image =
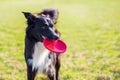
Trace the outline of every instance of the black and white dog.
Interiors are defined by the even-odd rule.
[[[59,76],[60,60],[60,56],[56,54],[51,52],[44,47],[43,43],[43,39],[46,38],[53,40],[59,39],[60,37],[59,33],[56,28],[55,25],[57,21],[58,15],[58,11],[55,9],[44,9],[41,13],[35,14],[34,14],[27,12],[23,12],[24,15],[27,20],[27,23],[28,25],[26,29],[25,44],[25,58],[27,66],[27,72],[28,80],[34,80],[37,72],[42,73],[48,74],[47,75],[50,80],[59,80]]]

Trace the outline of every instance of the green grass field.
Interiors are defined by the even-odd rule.
[[[56,8],[58,9],[60,13],[58,23],[57,22],[58,30],[61,32],[62,38],[67,44],[68,45],[68,49],[66,53],[61,56],[61,61],[62,63],[60,71],[60,76],[61,80],[120,80],[120,26],[120,0],[0,0],[0,80],[27,80],[26,71],[26,65],[24,59],[24,40],[26,24],[26,20],[21,12],[23,11],[34,12],[39,12],[44,8],[50,8],[48,7]],[[41,77],[39,74],[36,79],[37,80],[43,80],[44,77]]]

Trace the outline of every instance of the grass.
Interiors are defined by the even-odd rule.
[[[68,47],[68,49],[66,53],[61,56],[62,62],[60,73],[61,80],[120,80],[120,26],[120,1],[118,0],[41,0],[43,1],[36,0],[32,1],[32,0],[0,0],[0,54],[0,80],[27,80],[26,73],[26,67],[23,54],[24,52],[24,42],[25,30],[26,26],[25,19],[22,13],[20,12],[24,11],[35,12],[40,12],[43,8],[50,7],[56,8],[58,9],[60,13],[58,22],[57,26],[62,35],[62,39],[67,43]],[[42,78],[38,75],[36,79],[37,80],[42,80]]]

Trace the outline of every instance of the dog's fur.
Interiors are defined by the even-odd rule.
[[[51,80],[59,80],[59,76],[60,60],[60,56],[52,52],[51,52],[44,47],[43,43],[43,39],[46,38],[53,40],[60,39],[60,36],[58,31],[55,26],[55,25],[57,21],[58,15],[58,11],[55,9],[44,9],[41,13],[35,14],[28,12],[23,12],[24,15],[27,20],[27,23],[28,25],[26,29],[25,44],[25,58],[27,66],[27,72],[28,80],[34,80],[37,72],[41,73],[45,73],[48,77]]]

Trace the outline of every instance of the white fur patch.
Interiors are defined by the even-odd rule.
[[[28,64],[32,65],[32,70],[33,70],[37,69],[39,73],[41,73],[45,72],[46,74],[50,71],[47,70],[49,70],[49,66],[51,65],[54,60],[55,54],[50,54],[49,56],[50,51],[45,48],[43,44],[44,43],[38,42],[34,44],[36,45],[35,46],[33,56],[32,54],[33,59],[29,59],[27,60]],[[50,58],[49,59],[49,57],[50,57]]]
[[[33,68],[31,69],[35,70],[33,69],[38,69],[38,72],[42,73],[45,69],[45,68],[49,66],[46,65],[50,64],[50,61],[48,57],[49,53],[49,51],[44,47],[43,43],[39,42],[38,42],[35,44],[35,48],[33,56],[33,63],[32,61]]]
[[[51,59],[49,59],[49,56],[48,58],[50,51],[45,48],[43,44],[44,43],[38,42],[36,43],[35,44],[35,48],[34,52],[32,56],[33,56],[33,59],[28,59],[28,63],[31,64],[32,64],[32,70],[37,69],[38,69],[38,72],[41,73],[46,72],[47,74],[49,66],[52,62],[53,60],[53,55],[55,54],[51,55]]]

